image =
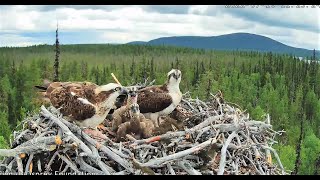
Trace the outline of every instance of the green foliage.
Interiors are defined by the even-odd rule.
[[[1,137],[5,137],[8,141],[9,139],[9,135],[10,137],[11,132],[9,124],[8,125],[7,114],[4,112],[0,111],[0,131]]]
[[[312,131],[313,130],[308,129],[305,137],[302,144],[302,151],[301,155],[302,163],[301,168],[299,172],[299,174],[305,174],[303,175],[313,174],[315,171],[316,160],[319,156],[320,152],[320,139],[317,137],[315,135]]]
[[[0,136],[0,149],[8,149],[9,147],[8,143],[7,142],[3,136]],[[1,159],[5,158],[0,156],[0,160],[3,160]]]
[[[256,106],[252,111],[251,109],[251,114],[250,114],[252,118],[258,120],[262,120],[264,119],[266,114],[264,110],[258,105],[259,106]]]
[[[295,147],[294,147],[290,145],[276,145],[275,148],[276,148],[282,164],[286,170],[291,171],[295,170],[294,169],[294,165],[296,158],[296,156]]]
[[[0,136],[0,149],[8,149],[9,147],[9,146],[4,137],[2,136]]]

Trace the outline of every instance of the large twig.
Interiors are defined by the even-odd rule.
[[[261,146],[265,149],[267,149],[271,151],[274,155],[277,160],[278,163],[282,171],[282,174],[285,174],[285,171],[280,159],[280,156],[279,158],[278,154],[275,149],[272,148],[267,146]]]
[[[204,142],[189,149],[173,154],[161,158],[153,159],[151,160],[146,163],[141,164],[141,166],[149,166],[149,167],[162,164],[162,163],[172,161],[187,155],[193,153],[197,152],[203,149],[211,144],[217,143],[216,142],[217,140],[213,138],[210,139]]]
[[[135,172],[134,171],[131,164],[127,161],[126,161],[122,158],[107,147],[99,143],[87,135],[85,134],[83,134],[84,139],[86,139],[89,143],[93,145],[105,153],[106,153],[106,155],[112,159],[117,162],[131,172]]]
[[[222,175],[224,172],[226,158],[226,154],[227,148],[232,140],[236,135],[236,132],[235,131],[230,134],[222,148],[221,153],[221,159],[219,165],[219,170],[217,174],[220,175]]]
[[[171,175],[176,175],[176,174],[172,167],[170,163],[167,163],[167,167]],[[162,151],[163,157],[167,156],[166,152],[164,150]]]
[[[77,173],[80,174],[80,172],[76,166],[76,165],[72,163],[74,162],[72,162],[66,157],[62,155],[58,154],[59,158],[60,158],[73,170]]]
[[[104,172],[93,167],[86,163],[83,159],[83,157],[79,157],[78,159],[77,157],[77,162],[80,166],[80,170],[90,173],[97,175],[101,175],[105,174]]]
[[[55,149],[55,145],[57,144],[57,139],[61,138],[60,137],[52,136],[50,137],[42,137],[29,140],[18,146],[13,149],[0,149],[0,156],[6,156],[6,157],[10,156],[14,156],[18,155],[22,153],[28,154],[33,153],[38,153],[42,151],[50,151],[54,149]]]
[[[33,166],[31,165],[33,158],[34,154],[30,154],[29,158],[27,162],[27,164],[25,168],[25,174],[27,174],[28,173],[30,169],[30,165]],[[31,172],[30,171],[30,173],[31,173]]]
[[[54,116],[43,106],[41,106],[42,113],[41,114],[47,118],[51,119],[53,121],[59,126],[60,126],[62,130],[63,130],[65,134],[71,137],[75,142],[79,144],[80,148],[86,153],[90,155],[91,154],[92,154],[91,150],[78,138],[74,135],[66,125],[61,122],[58,118]]]
[[[184,160],[182,161],[178,161],[178,165],[184,169],[188,174],[193,175],[201,175],[201,173],[193,168],[188,161]]]
[[[21,158],[18,156],[16,156],[17,168],[18,168],[18,172],[21,176],[23,173],[23,166]]]

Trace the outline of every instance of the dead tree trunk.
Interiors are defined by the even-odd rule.
[[[315,164],[315,168],[314,175],[319,175],[320,174],[319,169],[320,171],[320,155],[316,160]]]
[[[54,78],[53,78],[54,80],[52,81],[56,82],[59,81],[59,61],[60,49],[59,45],[58,32],[58,26],[57,24],[56,35],[55,50],[55,54],[54,69]]]
[[[208,82],[207,91],[206,98],[208,99],[210,97],[211,87],[211,79],[209,79]]]
[[[299,141],[296,148],[296,152],[297,156],[296,158],[294,171],[292,173],[293,175],[297,175],[299,168],[301,164],[301,157],[300,159],[301,153],[301,147],[303,135],[303,118],[301,118],[301,122],[300,133]]]

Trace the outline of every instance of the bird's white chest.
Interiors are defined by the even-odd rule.
[[[169,93],[172,98],[172,104],[160,112],[160,115],[166,115],[171,113],[181,101],[182,97],[182,93],[179,91],[177,92],[171,92]]]
[[[97,126],[103,122],[110,110],[110,108],[102,107],[98,108],[96,108],[96,114],[90,118],[87,119],[77,124],[80,126],[83,127],[91,127],[93,128]]]
[[[182,99],[182,94],[179,90],[178,92],[175,92],[169,93],[172,98],[172,102],[176,107],[179,103],[180,105],[180,103]]]
[[[94,116],[88,119],[87,119],[80,123],[78,124],[82,127],[89,127],[94,128],[104,121],[104,117],[98,115],[94,115]]]

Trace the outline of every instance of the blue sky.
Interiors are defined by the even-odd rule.
[[[55,40],[55,32],[57,21],[59,22],[60,38],[60,44],[81,44],[104,43],[125,43],[133,41],[148,41],[157,38],[167,36],[212,36],[240,32],[245,32],[263,35],[271,38],[291,46],[309,49],[315,49],[320,50],[320,6],[304,8],[282,8],[278,6],[274,8],[268,8],[261,6],[255,9],[248,5],[244,8],[227,8],[222,5],[136,5],[46,5],[32,5],[22,6],[0,5],[0,46],[25,46],[37,44],[54,44]]]

